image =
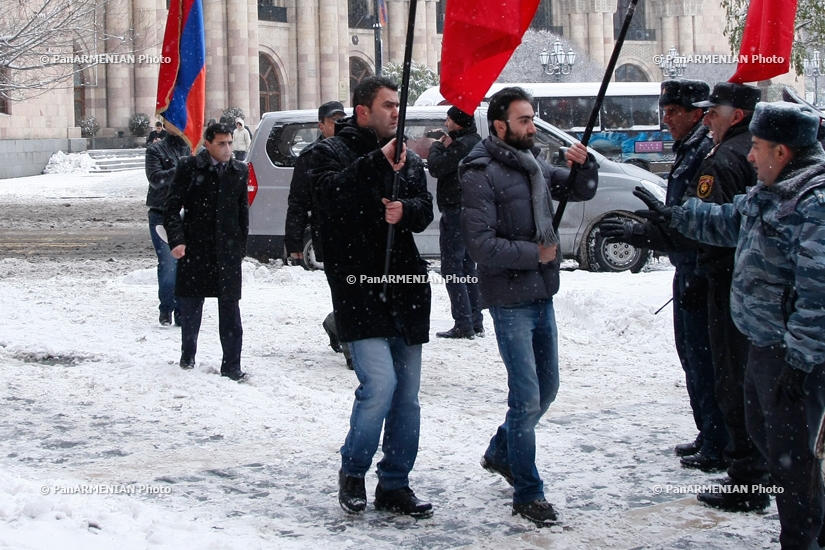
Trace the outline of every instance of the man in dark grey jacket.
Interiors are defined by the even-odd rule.
[[[175,313],[175,325],[180,325],[178,301],[175,294],[176,262],[165,239],[158,229],[163,230],[163,212],[168,192],[179,160],[190,155],[190,148],[179,135],[169,134],[166,138],[151,144],[147,149],[145,155],[145,171],[149,184],[146,203],[149,209],[148,215],[150,234],[158,260],[157,270],[159,307],[159,321],[162,326],[170,326]]]
[[[428,165],[431,176],[438,178],[436,198],[441,215],[439,226],[440,232],[441,271],[450,300],[454,327],[447,331],[435,333],[437,337],[473,339],[476,335],[483,336],[483,317],[478,305],[477,274],[475,264],[469,256],[460,230],[461,190],[458,175],[459,164],[481,140],[477,130],[473,115],[465,113],[455,107],[450,107],[445,124],[449,134],[432,143],[428,157]]]
[[[560,242],[552,226],[553,211],[551,196],[558,198],[565,190],[568,172],[548,164],[534,145],[536,131],[531,96],[521,88],[511,87],[497,92],[491,99],[488,111],[490,136],[476,146],[462,163],[459,172],[462,188],[462,231],[471,256],[478,264],[481,307],[489,307],[495,328],[499,349],[508,374],[509,393],[506,419],[490,442],[481,463],[485,469],[503,476],[514,488],[513,511],[541,526],[557,522],[556,512],[544,497],[543,484],[535,465],[535,426],[554,399],[559,388],[557,334],[552,297],[559,288]],[[583,201],[594,197],[598,182],[598,165],[581,143],[575,143],[566,153],[568,164],[582,164],[576,180],[569,191],[571,201]]]

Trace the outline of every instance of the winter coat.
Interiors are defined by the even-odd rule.
[[[146,204],[152,210],[163,211],[169,188],[173,178],[176,166],[181,158],[190,156],[190,149],[180,136],[170,134],[167,138],[148,147],[145,154],[145,171],[149,183]]]
[[[747,159],[751,146],[751,134],[748,128],[751,118],[750,116],[728,130],[720,143],[713,148],[704,160],[688,186],[685,197],[698,197],[704,201],[719,204],[730,203],[734,196],[745,193],[747,189],[757,183],[756,171]],[[730,248],[703,246],[698,251],[697,260],[700,270],[710,276],[717,274],[729,275],[733,269],[734,257],[734,250]]]
[[[676,157],[667,178],[668,182],[666,200],[668,206],[679,205],[684,201],[688,186],[714,144],[709,135],[710,129],[699,121],[683,139],[675,142],[673,148]],[[635,234],[628,242],[634,246],[669,253],[670,262],[679,269],[692,271],[696,268],[698,243],[685,237],[675,229],[663,227],[659,224],[649,221],[642,224],[641,234]]]
[[[322,248],[317,217],[314,206],[313,190],[309,180],[310,154],[314,146],[324,138],[320,136],[315,141],[303,149],[295,162],[288,199],[288,205],[285,226],[285,244],[287,253],[302,253],[304,248],[304,234],[308,221],[311,226],[313,244],[317,260],[323,262]]]
[[[474,124],[466,128],[449,133],[452,140],[449,146],[445,146],[441,141],[436,141],[432,143],[427,160],[429,172],[432,176],[438,179],[436,196],[438,208],[442,210],[449,207],[456,208],[461,206],[461,188],[458,173],[459,164],[470,152],[481,139]]]
[[[715,205],[693,199],[674,209],[671,225],[692,238],[719,246],[736,246],[736,256],[731,293],[731,313],[736,326],[755,346],[764,347],[782,343],[787,348],[786,359],[791,366],[808,372],[825,364],[825,241],[825,151],[817,144],[806,149],[786,166],[771,187],[760,183],[744,194],[736,196],[731,204]]]
[[[559,289],[560,249],[555,260],[546,264],[540,264],[538,244],[534,240],[536,232],[531,198],[532,192],[529,178],[513,153],[501,147],[489,137],[476,145],[460,166],[459,175],[462,187],[462,233],[470,256],[478,265],[479,289],[481,294],[480,307],[485,308],[494,305],[506,305],[552,297]],[[587,164],[579,170],[578,176],[570,191],[570,201],[584,201],[592,199],[596,193],[598,181],[598,165],[590,154]],[[556,200],[560,199],[567,182],[568,170],[551,166],[538,156],[540,149],[534,148],[532,152],[536,156],[552,196]]]
[[[352,118],[337,122],[335,136],[318,142],[310,156],[310,179],[316,195],[324,254],[325,271],[331,290],[336,323],[341,341],[347,342],[377,337],[403,336],[408,346],[428,342],[431,292],[427,277],[426,263],[420,257],[412,234],[423,231],[433,220],[432,195],[428,192],[423,163],[420,157],[408,150],[405,164],[401,171],[398,199],[403,205],[403,217],[395,226],[390,268],[390,275],[409,276],[405,281],[388,284],[387,302],[381,300],[388,226],[385,220],[385,207],[380,199],[391,197],[394,173],[380,148],[383,144],[372,129],[359,127]]]
[[[186,297],[219,297],[233,299],[241,299],[241,264],[245,254],[248,231],[248,166],[235,160],[227,161],[223,176],[219,176],[208,151],[203,149],[196,156],[183,159],[176,170],[164,211],[164,226],[168,235],[170,248],[186,244],[185,254],[177,263],[176,295]],[[179,213],[184,208],[183,220]]]
[[[244,127],[240,128],[236,128],[233,133],[233,151],[239,151],[244,152],[248,151],[251,143],[251,136],[249,131]]]

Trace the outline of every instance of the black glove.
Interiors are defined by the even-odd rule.
[[[789,403],[794,404],[799,402],[805,395],[804,384],[807,377],[808,373],[800,369],[795,368],[790,365],[786,364],[781,371],[776,383],[775,390],[775,403],[777,406],[783,397],[787,399]]]
[[[634,234],[634,221],[612,218],[602,221],[599,225],[599,230],[604,239],[615,242],[629,242],[632,238]]]
[[[648,206],[649,210],[642,210],[636,211],[636,214],[644,218],[658,223],[666,227],[669,225],[672,214],[672,207],[667,206],[659,200],[649,191],[645,187],[637,186],[632,193],[641,200]]]

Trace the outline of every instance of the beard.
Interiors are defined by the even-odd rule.
[[[530,136],[525,135],[521,136],[517,136],[513,133],[512,133],[508,124],[506,128],[505,136],[503,141],[517,150],[529,150],[533,148],[535,143],[534,135]]]

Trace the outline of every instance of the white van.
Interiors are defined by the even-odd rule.
[[[285,221],[293,166],[300,151],[318,137],[317,110],[267,112],[262,118],[251,144],[247,159],[250,169],[249,197],[250,201],[250,226],[247,254],[261,260],[285,257],[284,241]],[[608,217],[634,218],[632,212],[646,206],[631,193],[634,187],[642,185],[665,201],[665,182],[661,178],[634,165],[613,162],[591,149],[599,164],[599,186],[596,196],[590,201],[568,203],[559,231],[563,257],[577,259],[581,267],[596,271],[639,271],[649,259],[650,251],[636,248],[624,243],[607,243],[599,236],[598,223]],[[443,130],[448,106],[408,107],[406,113],[407,146],[426,161],[431,140],[424,135],[437,129]],[[536,142],[548,162],[560,165],[559,150],[571,146],[574,138],[540,119],[536,119]],[[423,232],[415,236],[421,256],[439,257],[438,227],[439,215],[434,199],[435,217],[431,225]],[[483,139],[489,132],[486,117],[486,106],[482,106],[474,113],[478,130]],[[427,173],[429,190],[435,198],[436,180]],[[307,248],[311,247],[310,236],[307,230]]]

